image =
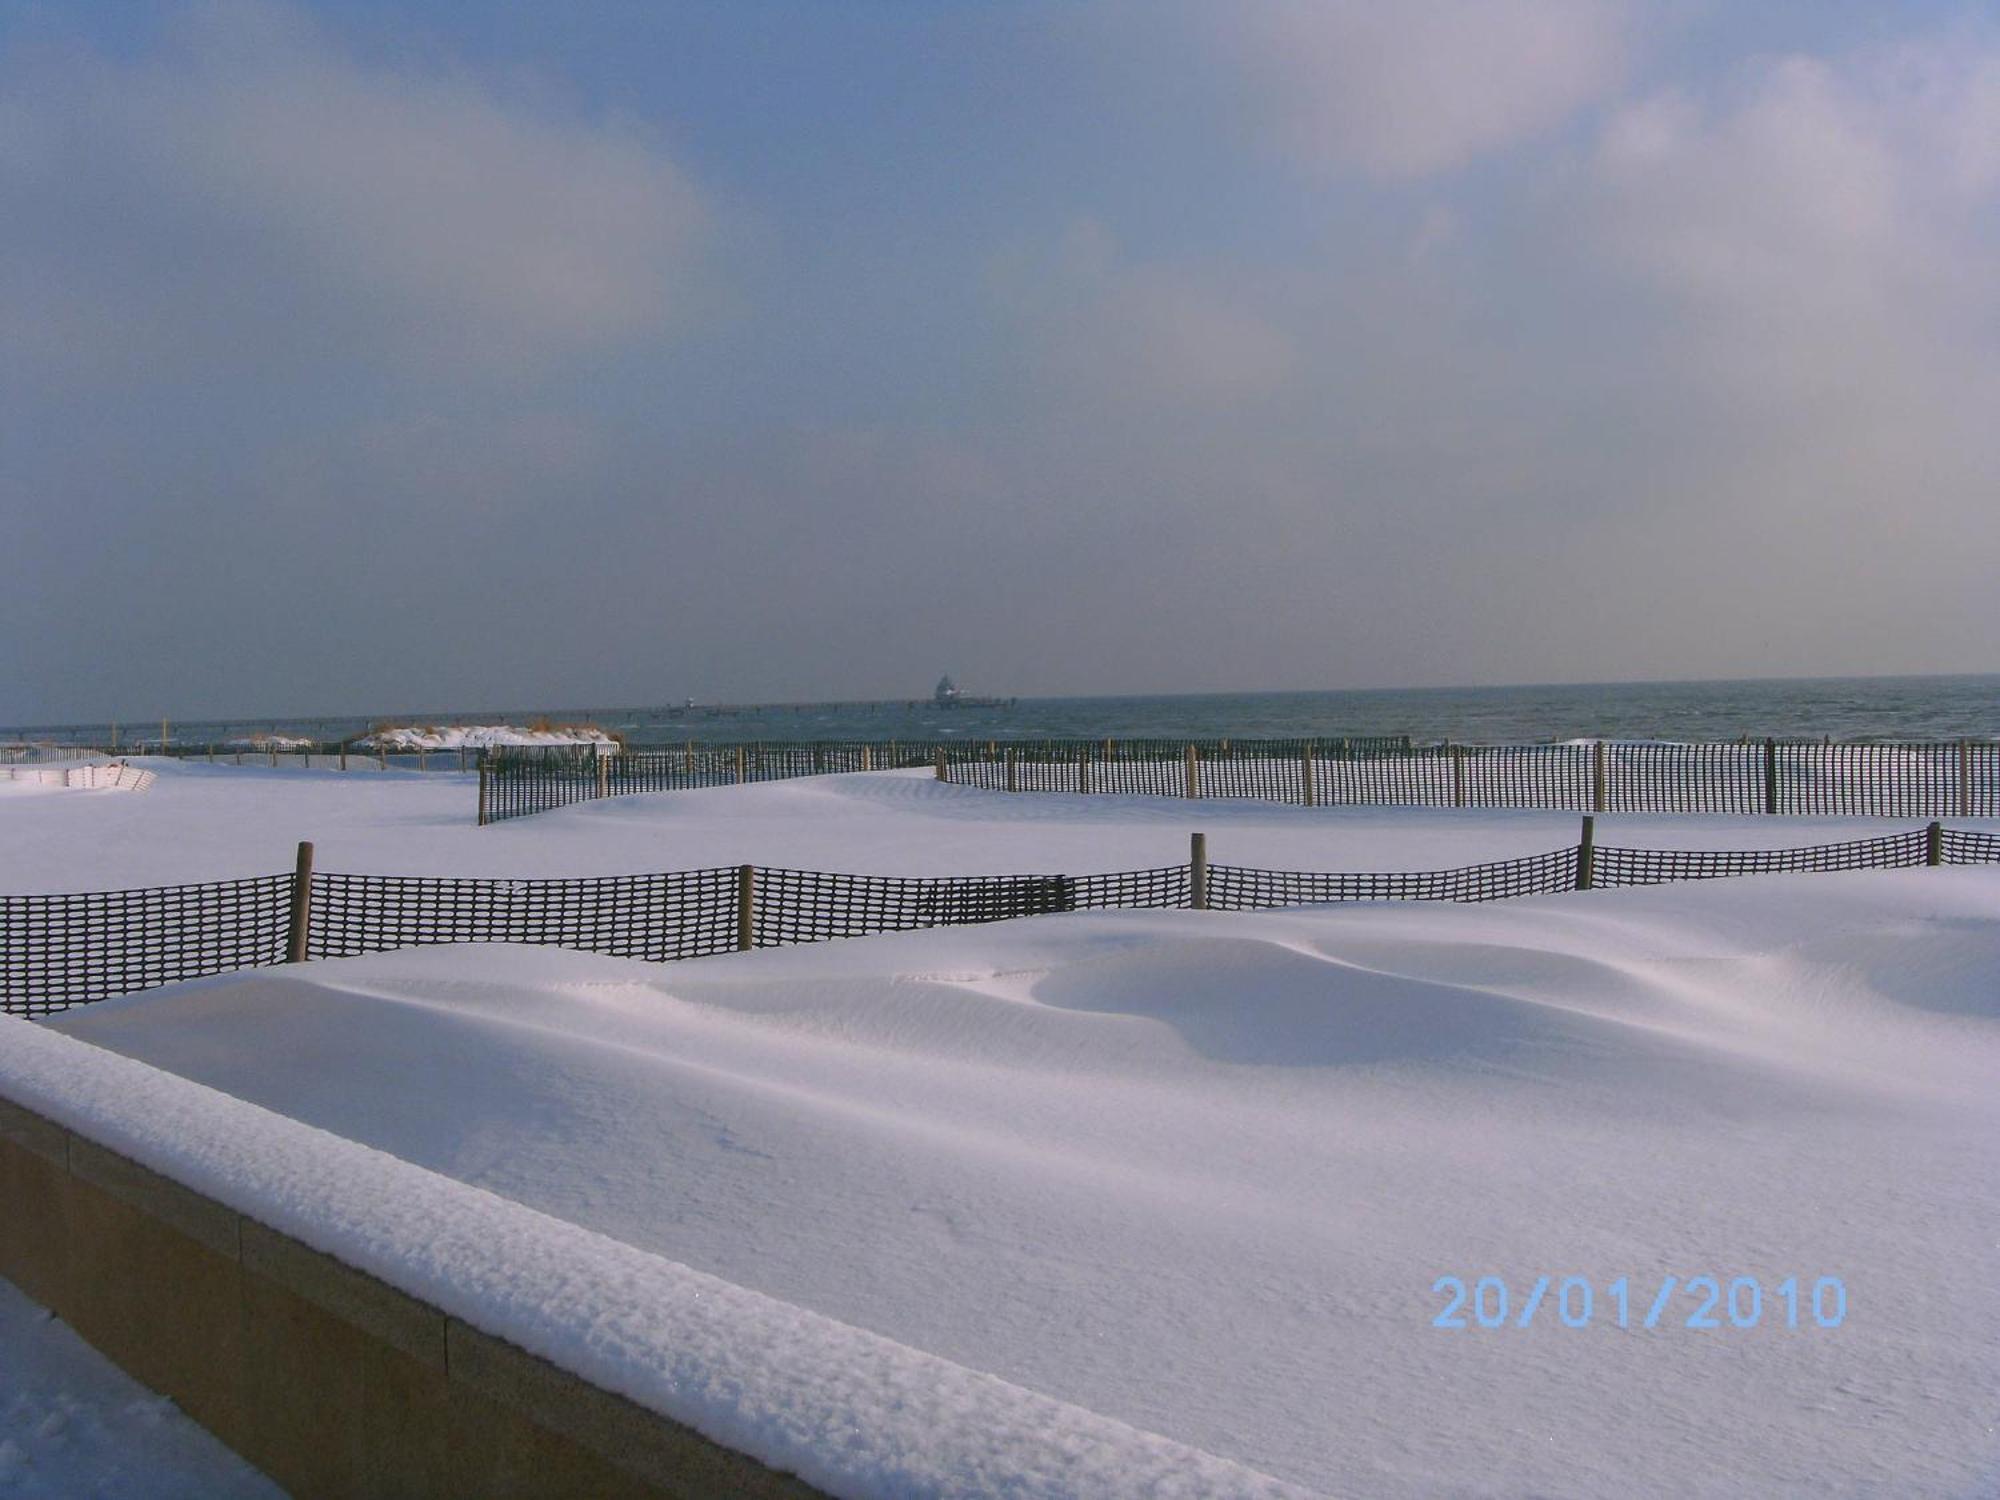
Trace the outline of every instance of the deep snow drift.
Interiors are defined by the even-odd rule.
[[[1267,914],[1089,913],[654,966],[545,949],[434,949],[213,980],[74,1011],[57,1027],[741,1285],[1313,1488],[1358,1496],[1967,1495],[2000,1479],[1991,1397],[2000,1376],[2000,1179],[1991,1162],[2000,1116],[2000,870],[1967,869],[1756,878],[1465,907],[1368,907]],[[978,795],[897,778],[865,778],[858,794],[824,784],[611,803],[517,826],[551,833],[566,866],[582,862],[566,828],[604,833],[622,862],[648,837],[674,847],[720,837],[699,801],[777,793],[884,801],[932,838]],[[1503,1276],[1518,1298],[1542,1275],[1589,1277],[1600,1301],[1592,1325],[1439,1329],[1439,1276]],[[1768,1308],[1758,1327],[1687,1328],[1688,1298],[1650,1332],[1638,1320],[1663,1275],[1760,1278]],[[1009,863],[1049,869],[1105,837],[1100,869],[1167,830],[1113,805]],[[1784,1327],[1770,1301],[1784,1278],[1841,1277],[1849,1300],[1839,1328]],[[1630,1278],[1633,1327],[1614,1326],[1606,1291]],[[740,843],[793,837],[752,818],[729,820]],[[946,857],[990,869],[1006,838]],[[1330,838],[1350,814],[1270,839]],[[912,838],[865,863],[897,869]],[[1457,822],[1513,830],[1532,814]]]

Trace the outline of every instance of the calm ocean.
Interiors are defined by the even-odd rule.
[[[1584,738],[1714,741],[1763,736],[1916,741],[2000,737],[2000,675],[1818,679],[1116,697],[1022,698],[997,706],[938,707],[929,702],[809,706],[514,709],[504,715],[510,722],[588,720],[623,731],[633,744],[735,739],[1122,738],[1323,737],[1407,734],[1418,742],[1525,743]],[[361,731],[377,719],[329,717],[175,723],[174,740],[195,743],[272,730],[331,740]],[[393,723],[495,722],[492,710],[393,715]],[[157,735],[157,725],[127,724],[123,743]],[[86,726],[66,726],[60,737],[102,740]]]

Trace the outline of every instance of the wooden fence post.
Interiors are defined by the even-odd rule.
[[[1205,832],[1193,832],[1190,837],[1189,886],[1191,908],[1195,910],[1208,910],[1208,858]]]
[[[1776,815],[1778,808],[1778,759],[1775,739],[1767,737],[1764,742],[1764,810],[1767,815]]]
[[[1592,794],[1592,806],[1594,813],[1607,811],[1607,771],[1605,742],[1598,740],[1593,743]]]
[[[871,745],[863,744],[860,749],[860,769],[865,773],[873,770],[873,749]]]
[[[593,751],[596,775],[596,794],[598,798],[609,797],[609,756]]]
[[[1972,776],[1971,772],[1972,748],[1970,741],[1961,740],[1958,746],[1957,807],[1958,817],[1968,817],[1972,815]]]
[[[489,798],[489,772],[487,755],[483,747],[478,758],[478,813],[477,826],[486,826],[489,820],[490,803]]]
[[[1312,746],[1308,744],[1301,752],[1302,787],[1303,805],[1307,807],[1315,806],[1316,799],[1314,753]]]
[[[1004,788],[1009,793],[1017,791],[1016,748],[1010,745],[1005,752],[1004,761]]]
[[[740,743],[735,749],[735,778],[738,785],[743,784],[746,780],[746,753],[744,748]]]
[[[691,779],[694,772],[694,742],[690,739],[685,741],[684,750],[684,774]]]
[[[1185,750],[1185,794],[1187,798],[1194,799],[1200,797],[1199,760],[1199,753],[1196,746],[1189,744]]]
[[[1931,821],[1926,828],[1925,847],[1925,862],[1927,866],[1938,867],[1943,864],[1942,845],[1942,824],[1938,821]]]
[[[739,867],[737,885],[737,950],[747,952],[753,948],[755,932],[755,867],[746,864]]]
[[[343,739],[339,746],[339,769],[344,772],[348,769],[347,762],[347,743]]]
[[[1586,814],[1582,819],[1581,836],[1577,851],[1576,874],[1576,890],[1588,891],[1594,888],[1594,817]]]
[[[946,753],[941,745],[935,751],[935,774],[938,781],[943,782],[947,780],[946,763]]]
[[[314,846],[311,842],[302,841],[298,844],[291,893],[290,918],[285,962],[290,963],[305,962],[308,945]]]
[[[1088,794],[1091,790],[1091,782],[1089,774],[1089,751],[1080,747],[1077,754],[1077,791],[1081,794]]]
[[[1448,743],[1446,747],[1451,759],[1453,794],[1453,806],[1457,808],[1465,807],[1464,760],[1464,747]]]

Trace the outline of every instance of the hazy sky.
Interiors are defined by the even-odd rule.
[[[786,3],[0,4],[0,721],[916,695],[947,670],[974,692],[1035,694],[1994,670],[2000,649],[2000,27],[1988,7],[1870,3],[1356,0]]]

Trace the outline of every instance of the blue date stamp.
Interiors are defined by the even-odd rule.
[[[1693,1330],[1752,1329],[1765,1322],[1786,1328],[1838,1329],[1847,1316],[1847,1291],[1840,1277],[1820,1276],[1807,1285],[1790,1275],[1769,1290],[1754,1276],[1695,1275],[1683,1281],[1671,1274],[1637,1288],[1623,1275],[1599,1290],[1587,1276],[1569,1275],[1558,1278],[1544,1274],[1520,1297],[1501,1276],[1486,1275],[1469,1282],[1455,1274],[1438,1277],[1431,1289],[1445,1304],[1430,1322],[1438,1329],[1529,1329],[1541,1313],[1544,1321],[1577,1330],[1598,1323],[1625,1329],[1635,1326],[1649,1330],[1663,1326]]]

